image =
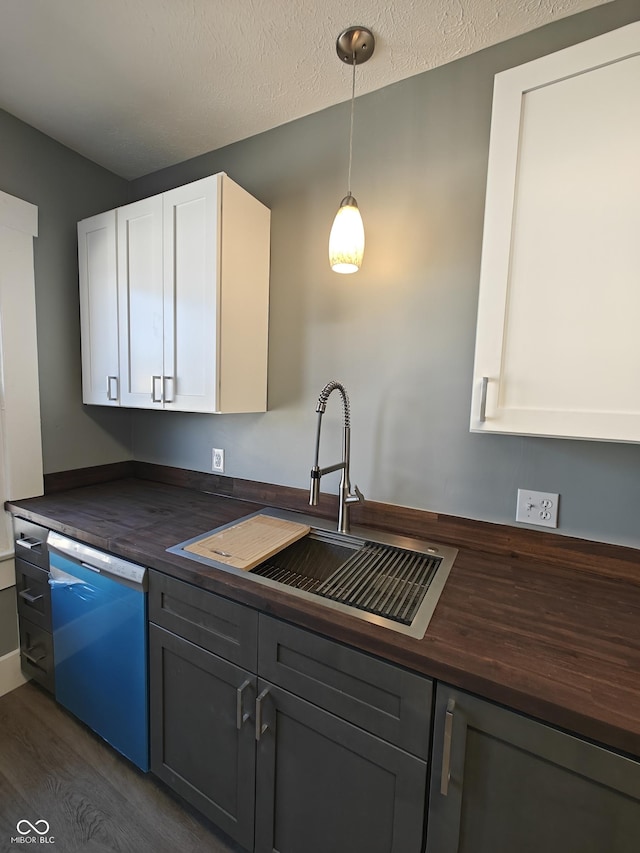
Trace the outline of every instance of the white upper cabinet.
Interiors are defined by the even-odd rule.
[[[270,211],[222,173],[117,209],[117,217],[117,272],[120,405],[197,412],[266,412],[269,283]],[[87,347],[94,348],[93,334]],[[83,339],[87,332],[83,318]]]
[[[81,346],[83,402],[87,403],[118,406],[119,400],[118,304],[116,257],[116,211],[110,211],[82,221],[78,226],[79,291],[82,334]]]
[[[118,278],[121,385],[121,402],[123,406],[150,408],[162,408],[164,322],[163,324],[163,209],[162,196],[155,196],[117,209]]]
[[[471,430],[587,439],[640,442],[640,187],[640,23],[634,24],[502,73],[495,78],[471,416]]]

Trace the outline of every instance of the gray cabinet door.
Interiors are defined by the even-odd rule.
[[[255,853],[392,853],[420,853],[423,845],[427,763],[264,680],[259,680],[258,720],[256,830]]]
[[[256,678],[248,672],[153,624],[149,626],[151,771],[246,848],[253,848],[255,784],[255,733],[254,718]]]
[[[429,807],[427,853],[593,853],[636,853],[640,847],[640,763],[460,691],[439,684],[437,692],[433,757]]]

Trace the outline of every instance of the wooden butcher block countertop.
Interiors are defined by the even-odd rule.
[[[133,477],[57,492],[39,498],[7,502],[7,509],[22,517],[304,627],[635,756],[640,756],[640,551],[556,537],[549,552],[525,553],[528,547],[512,551],[519,529],[485,524],[487,545],[467,533],[476,522],[434,522],[423,538],[459,547],[458,555],[424,639],[417,640],[266,587],[239,576],[166,552],[166,548],[259,510],[262,504]],[[407,523],[416,523],[415,511],[407,511]]]

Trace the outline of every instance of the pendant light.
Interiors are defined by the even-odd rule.
[[[351,192],[351,177],[355,91],[355,66],[367,61],[373,53],[375,45],[374,36],[368,28],[358,26],[347,29],[338,36],[336,43],[337,54],[342,61],[352,65],[352,88],[350,122],[348,180],[347,193],[340,205],[331,229],[329,241],[329,256],[331,268],[338,273],[347,274],[357,272],[362,262],[365,240],[363,223],[357,203]]]

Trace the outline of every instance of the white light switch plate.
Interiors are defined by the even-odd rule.
[[[516,521],[547,527],[558,528],[558,514],[559,494],[542,492],[522,489],[518,489],[517,498]]]

